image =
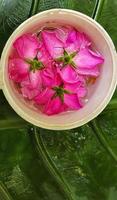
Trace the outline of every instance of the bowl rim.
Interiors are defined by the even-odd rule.
[[[115,48],[112,40],[108,34],[105,30],[100,24],[90,17],[80,12],[68,9],[64,9],[58,8],[60,9],[52,9],[44,11],[41,12],[33,16],[26,20],[20,25],[18,26],[9,38],[3,50],[1,57],[1,65],[3,73],[3,87],[2,89],[5,96],[11,106],[15,111],[18,114],[27,121],[35,125],[46,129],[57,130],[65,130],[75,128],[83,125],[87,123],[93,119],[101,113],[109,102],[115,90],[117,82],[117,76],[116,78],[117,70],[117,63],[116,50]],[[93,25],[98,28],[98,32],[99,30],[105,39],[109,47],[112,58],[113,66],[113,72],[111,86],[110,84],[109,90],[105,97],[101,103],[93,112],[86,116],[82,119],[78,121],[77,120],[74,122],[67,124],[62,125],[46,123],[38,120],[38,121],[33,118],[26,113],[19,107],[18,107],[16,101],[15,103],[13,99],[11,96],[7,87],[5,87],[4,69],[3,68],[5,64],[5,57],[7,56],[7,52],[9,48],[9,45],[13,39],[20,30],[27,24],[27,27],[31,21],[33,20],[33,24],[40,16],[42,16],[45,14],[53,13],[54,12],[58,12],[59,14],[62,12],[66,12],[73,15],[74,14],[85,19],[91,23]],[[2,68],[2,63],[4,63],[3,67]]]

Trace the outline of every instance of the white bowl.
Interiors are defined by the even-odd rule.
[[[88,122],[94,118],[99,115],[109,102],[113,94],[116,87],[117,79],[117,67],[116,52],[115,48],[111,39],[107,33],[102,26],[101,26],[95,21],[89,17],[81,13],[72,10],[62,9],[51,9],[53,10],[48,10],[40,13],[30,18],[21,24],[13,33],[8,40],[3,50],[0,63],[1,68],[0,71],[0,84],[5,96],[9,103],[16,112],[23,118],[27,121],[39,127],[42,127],[48,129],[59,130],[63,130],[78,127]],[[88,34],[88,35],[94,43],[98,51],[104,56],[105,60],[104,64],[101,68],[101,74],[92,88],[89,95],[89,100],[83,108],[77,111],[63,113],[56,115],[51,116],[47,116],[44,114],[38,111],[31,105],[27,102],[23,100],[20,96],[17,91],[15,91],[11,82],[8,77],[8,58],[11,51],[12,45],[17,38],[24,33],[29,32],[35,31],[38,27],[50,22],[53,23],[58,22],[71,25]]]

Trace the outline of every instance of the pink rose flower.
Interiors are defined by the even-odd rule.
[[[76,110],[82,107],[79,101],[78,97],[76,93],[72,93],[72,92],[65,89],[64,88],[64,87],[59,86],[57,87],[58,86],[51,88],[47,88],[35,98],[35,100],[36,104],[43,105],[44,105],[44,110],[42,111],[48,115],[51,115],[59,113],[70,109],[71,110]]]
[[[46,31],[42,32],[42,36],[45,46],[47,50],[51,56],[56,62],[60,64],[59,66],[62,66],[62,68],[69,65],[75,69],[76,69],[77,73],[83,75],[87,75],[97,77],[99,74],[99,65],[103,63],[104,61],[103,57],[97,52],[93,52],[90,48],[91,43],[88,38],[84,33],[80,33],[73,29],[73,30],[69,32],[67,40],[64,43],[60,40],[58,38],[55,33],[51,33]]]
[[[41,89],[42,85],[42,79],[45,79],[46,76],[46,80],[50,79],[48,74],[50,73],[49,70],[46,73],[47,69],[45,69],[44,68],[47,63],[49,57],[43,45],[40,45],[38,39],[30,34],[25,34],[17,39],[13,45],[16,50],[9,61],[9,78],[18,83],[21,83],[21,89],[23,96],[28,98],[30,99],[34,97]],[[33,94],[28,94],[31,93]],[[17,55],[16,53],[17,51]]]
[[[35,85],[35,80],[38,81],[35,78],[35,73],[29,73],[32,72],[36,72],[37,77],[38,75],[38,71],[37,73],[36,69],[40,69],[43,68],[43,63],[39,61],[36,59],[34,58],[36,57],[39,45],[39,43],[36,37],[31,35],[32,34],[26,34],[20,37],[15,41],[13,45],[17,52],[18,56],[16,58],[15,55],[17,54],[12,55],[12,57],[13,58],[9,59],[9,75],[10,79],[14,80],[16,82],[20,82],[24,80],[29,76],[32,81],[32,85],[34,83]]]
[[[84,80],[77,78],[77,81],[71,82],[71,79],[66,82],[66,80],[64,83],[64,79],[60,78],[60,76],[59,72],[56,71],[56,73],[54,77],[53,78],[53,83],[50,87],[46,87],[41,93],[36,96],[34,100],[35,100],[36,104],[41,105],[43,105],[43,112],[47,114],[47,115],[51,115],[55,114],[68,110],[76,110],[81,108],[82,106],[81,98],[82,98],[86,95],[87,91],[85,88]],[[68,74],[68,77],[70,77],[70,74]]]

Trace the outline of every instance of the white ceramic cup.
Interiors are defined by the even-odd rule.
[[[51,9],[53,10],[48,10],[35,15],[24,22],[15,30],[8,40],[3,50],[0,63],[0,88],[2,89],[5,96],[9,103],[16,112],[23,118],[27,121],[39,127],[56,130],[63,130],[78,127],[88,122],[94,118],[99,115],[109,102],[113,94],[116,87],[117,77],[117,67],[116,52],[115,48],[111,39],[107,33],[102,26],[95,21],[89,17],[81,13],[72,10],[62,9]],[[97,49],[103,56],[105,58],[105,62],[101,68],[101,74],[94,85],[92,87],[89,94],[89,100],[83,108],[77,111],[68,112],[59,114],[58,115],[48,116],[38,111],[31,105],[24,100],[13,87],[12,81],[9,80],[8,75],[8,58],[10,54],[13,42],[21,35],[27,32],[35,32],[38,28],[45,24],[46,25],[50,23],[59,23],[68,24],[73,26],[86,33],[90,37]]]

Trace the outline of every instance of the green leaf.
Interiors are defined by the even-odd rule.
[[[28,18],[32,3],[32,1],[30,0],[26,0],[22,2],[23,1],[17,0],[8,0],[10,1],[4,0],[0,0],[0,39],[1,37],[0,44],[0,52],[2,52],[2,50],[7,40],[11,34],[16,28],[19,25],[25,20]]]
[[[87,15],[91,15],[96,1],[94,0],[40,0],[39,7],[39,9],[37,10],[41,11],[54,8],[64,8],[76,10],[87,14]]]
[[[42,137],[50,155],[52,159],[59,171],[61,173],[68,183],[72,193],[76,200],[82,199],[91,200],[108,200],[110,194],[109,192],[113,187],[116,191],[117,181],[117,166],[115,161],[111,155],[106,150],[105,146],[101,145],[100,142],[90,126],[86,125],[80,128],[68,131],[48,131],[41,129]],[[113,148],[112,146],[109,148]],[[117,199],[112,199],[115,200]]]
[[[0,132],[0,177],[2,188],[0,188],[0,193],[2,190],[2,192],[4,196],[9,194],[13,199],[18,200],[33,200],[31,199],[37,200],[39,199],[44,200],[48,199],[49,200],[60,200],[69,199],[64,196],[63,188],[59,187],[59,185],[51,175],[47,168],[46,168],[44,163],[42,157],[37,154],[33,145],[32,140],[33,129],[29,129],[29,131],[26,130],[28,129],[22,129],[18,130],[12,129],[11,131],[9,130]],[[3,184],[5,189],[3,190]]]
[[[0,130],[4,130],[13,129],[22,128],[27,126],[27,122],[23,120],[23,119],[18,116],[8,103],[4,96],[3,95],[2,91],[0,91]]]
[[[3,184],[3,183],[0,182],[0,196],[1,200],[14,200],[12,198]]]
[[[117,11],[116,13],[117,7],[117,1],[115,0],[99,0],[99,3],[98,4],[96,13],[94,17],[106,30],[110,35],[116,47],[117,47],[117,39],[116,35],[117,29],[116,23],[117,19]]]
[[[106,140],[106,139],[103,134],[103,130],[102,132],[101,127],[100,129],[96,122],[96,120],[94,120],[91,122],[90,123],[93,130],[96,135],[96,136],[99,140],[100,142],[104,147],[107,151],[107,153],[109,153],[111,157],[112,155],[112,157],[116,163],[117,161],[117,155],[115,154]]]
[[[65,182],[64,178],[63,178],[57,169],[56,166],[52,160],[47,150],[42,138],[40,131],[36,130],[36,128],[34,128],[34,144],[36,147],[38,155],[41,157],[45,164],[45,166],[49,171],[59,185],[61,189],[65,194],[66,196],[69,200],[73,200],[72,194],[69,187],[68,188],[67,182]]]

